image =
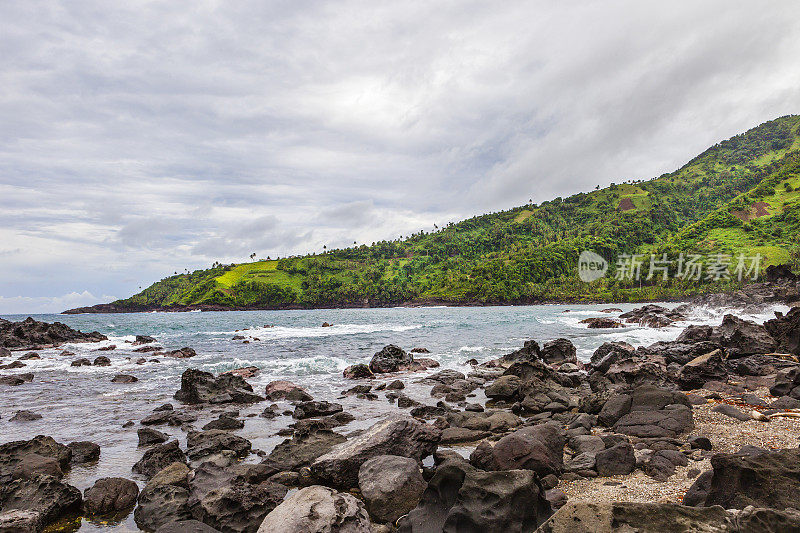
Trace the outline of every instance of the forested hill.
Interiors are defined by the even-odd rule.
[[[615,301],[669,298],[728,287],[737,280],[662,280],[615,279],[615,259],[621,254],[644,254],[647,264],[652,253],[672,259],[683,253],[764,256],[761,265],[792,263],[797,270],[800,246],[800,118],[794,115],[775,119],[709,148],[679,169],[648,181],[634,180],[584,193],[467,219],[430,232],[423,231],[401,240],[385,241],[313,255],[227,265],[170,276],[127,299],[70,312],[134,311],[173,308],[262,308],[376,306],[406,303],[439,303],[466,304],[559,301]],[[578,255],[584,250],[592,250],[610,261],[609,274],[594,283],[584,283],[577,278]]]

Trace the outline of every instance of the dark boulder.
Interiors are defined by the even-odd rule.
[[[212,374],[195,369],[189,368],[183,374],[181,378],[181,389],[173,396],[178,400],[188,404],[207,403],[217,404],[226,403],[253,403],[263,401],[264,398],[253,393],[252,387],[240,376],[233,374],[223,374],[215,378]]]
[[[314,398],[301,387],[289,381],[281,380],[269,382],[265,389],[266,398],[272,401],[284,400],[291,401],[309,401]]]
[[[374,373],[367,364],[361,363],[351,365],[345,368],[343,372],[343,377],[350,379],[370,379],[374,378]]]
[[[634,323],[646,327],[660,328],[670,325],[676,321],[684,320],[686,318],[684,314],[679,311],[670,309],[654,304],[648,304],[640,308],[637,308],[631,311],[620,314],[619,317],[629,323]]]
[[[396,372],[409,369],[414,361],[412,356],[397,346],[393,345],[387,345],[374,355],[369,365],[370,370],[374,373],[385,373]]]
[[[43,457],[54,458],[62,471],[68,469],[72,455],[72,450],[66,446],[58,443],[51,437],[41,435],[29,440],[14,441],[0,445],[0,483],[10,480],[14,471],[22,461],[24,457],[33,454]]]
[[[450,460],[440,465],[424,493],[419,506],[400,519],[398,527],[400,533],[451,533],[470,532],[503,533],[531,532],[549,517],[552,511],[544,490],[536,474],[527,470],[513,470],[497,472],[486,472],[478,470],[460,460]]]
[[[122,478],[102,478],[84,492],[84,508],[88,514],[98,516],[105,516],[113,518],[125,516],[135,507],[139,493],[138,485],[133,481]]]
[[[780,510],[797,507],[797,503],[800,499],[800,448],[773,451],[764,451],[754,454],[719,454],[712,457],[713,476],[705,505],[720,505],[728,509],[733,508],[742,509],[750,505],[757,507],[767,507]]]
[[[4,320],[0,321],[0,346],[9,348],[24,349],[38,349],[38,346],[56,346],[66,342],[96,342],[108,340],[107,337],[97,332],[85,333],[73,329],[60,322],[49,323],[37,321],[28,316],[24,321],[14,322]]]
[[[626,327],[622,323],[615,319],[603,317],[596,317],[594,318],[589,318],[579,321],[583,323],[587,324],[587,328],[592,329],[608,329],[621,328]]]
[[[48,475],[60,479],[63,477],[63,472],[57,459],[48,456],[44,456],[34,453],[29,453],[22,456],[12,472],[12,477],[16,479],[30,479],[38,475]]]
[[[757,323],[739,318],[734,315],[729,314],[724,316],[720,326],[713,328],[713,332],[710,340],[724,346],[727,350],[730,357],[739,357],[751,354],[762,354],[774,352],[777,343],[769,333],[765,327]]]
[[[167,434],[161,432],[151,428],[140,428],[138,431],[138,446],[143,447],[166,442],[169,438]]]
[[[770,394],[777,397],[782,397],[787,396],[794,399],[800,400],[800,367],[796,367],[791,369],[780,371],[776,377],[773,385],[770,389]]]
[[[95,443],[87,441],[78,441],[70,443],[67,445],[72,451],[72,455],[71,464],[77,464],[90,463],[98,460],[100,456],[101,450],[100,446]]]
[[[212,429],[229,431],[241,429],[244,427],[244,422],[235,418],[228,416],[222,415],[217,419],[213,420],[202,427],[203,430],[212,430]]]
[[[711,488],[711,484],[713,477],[713,470],[707,470],[698,476],[695,481],[687,491],[684,496],[683,501],[683,505],[690,506],[703,506]]]
[[[175,462],[186,463],[187,459],[183,451],[179,448],[178,441],[176,440],[150,448],[144,454],[142,458],[132,467],[132,471],[149,478],[153,476],[168,466]]]
[[[3,512],[12,511],[29,511],[38,515],[38,520],[36,520],[37,530],[51,523],[68,514],[75,513],[80,510],[82,499],[81,492],[76,488],[62,482],[56,477],[45,475],[36,475],[26,479],[16,479],[0,486],[0,508]]]
[[[603,476],[626,475],[632,473],[636,466],[636,461],[633,448],[629,443],[621,443],[599,452],[595,456],[595,468],[599,476]]]
[[[520,362],[531,362],[541,360],[541,350],[539,344],[534,340],[528,340],[523,343],[523,347],[515,351],[501,357],[498,361],[504,365]]]
[[[154,475],[141,492],[138,499],[138,505],[134,512],[134,520],[139,528],[149,531],[157,530],[162,525],[192,518],[188,505],[189,495],[188,477],[190,473],[189,467],[180,462],[169,465]]]
[[[110,366],[111,362],[109,358],[105,356],[99,356],[93,360],[93,366],[99,366],[103,367]]]
[[[298,403],[292,415],[296,419],[302,419],[314,417],[320,417],[332,415],[343,411],[342,405],[337,403],[332,403],[325,401],[309,401]]]
[[[728,375],[728,371],[724,363],[722,350],[718,349],[697,357],[686,363],[677,374],[677,381],[682,389],[697,389],[702,388],[705,383],[709,381],[717,381],[726,382]]]
[[[13,422],[25,422],[34,421],[44,418],[41,414],[36,413],[26,410],[18,410],[9,420]]]
[[[764,323],[764,327],[769,334],[776,342],[776,350],[783,353],[788,353],[796,355],[800,355],[800,307],[794,307],[784,316],[776,312],[776,318],[769,320]]]
[[[559,475],[563,467],[563,450],[565,443],[564,431],[556,424],[549,423],[520,429],[502,438],[493,446],[484,440],[470,455],[470,463],[479,468],[492,471],[521,469],[534,471],[540,476],[551,474]]]
[[[312,474],[321,481],[334,487],[349,488],[355,487],[358,482],[358,471],[362,464],[372,457],[383,455],[394,455],[411,458],[420,461],[434,452],[441,437],[441,430],[410,417],[393,417],[377,423],[358,435],[334,447],[327,453],[316,460],[311,467]]]
[[[635,348],[629,344],[622,342],[606,342],[597,349],[593,354],[590,360],[590,364],[593,369],[598,371],[604,373],[609,369],[611,365],[622,359],[632,356],[635,352]]]
[[[113,377],[111,381],[113,383],[119,383],[126,384],[135,383],[139,381],[135,376],[123,374],[118,374]]]
[[[544,362],[550,364],[577,363],[576,349],[573,343],[569,340],[565,338],[560,338],[545,343],[541,351],[541,357]]]
[[[231,451],[238,457],[244,457],[250,453],[252,446],[250,441],[242,437],[223,430],[207,430],[205,431],[190,431],[187,436],[187,455],[190,459],[195,460],[227,450]]]
[[[346,441],[345,437],[332,431],[323,429],[302,434],[295,434],[291,439],[287,439],[275,446],[271,453],[262,461],[277,471],[297,471],[304,467],[308,467],[318,458],[329,452],[333,447]]]
[[[414,459],[397,456],[386,455],[373,457],[362,464],[359,470],[358,479],[358,485],[370,515],[379,523],[392,523],[416,507],[427,485],[421,474],[418,462]]]

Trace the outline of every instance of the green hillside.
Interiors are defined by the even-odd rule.
[[[475,217],[429,232],[420,232],[407,238],[330,251],[324,254],[224,266],[167,277],[134,296],[112,303],[117,310],[185,306],[264,307],[366,305],[387,305],[404,302],[507,303],[564,300],[638,300],[664,298],[729,287],[734,281],[659,281],[614,279],[616,257],[620,254],[666,254],[672,257],[682,253],[763,255],[762,265],[793,262],[796,269],[800,247],[800,116],[787,116],[766,123],[713,146],[676,171],[648,181],[636,180],[589,192]],[[577,256],[585,249],[596,251],[612,263],[609,275],[589,285],[577,278]]]

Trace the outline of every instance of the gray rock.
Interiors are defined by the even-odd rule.
[[[719,413],[731,418],[741,421],[747,421],[751,419],[750,415],[743,412],[734,406],[727,404],[720,404],[711,409],[714,412]]]
[[[199,521],[191,519],[193,520],[181,520],[167,523],[159,527],[154,533],[220,533],[219,531]]]
[[[626,475],[631,473],[635,469],[636,461],[633,449],[631,445],[626,443],[622,443],[597,453],[595,457],[596,469],[600,476]]]
[[[393,523],[400,517],[416,507],[423,492],[427,485],[421,474],[419,466],[416,460],[404,457],[385,455],[371,458],[362,464],[359,470],[359,487],[370,515],[378,522],[387,523]]]
[[[127,515],[135,507],[139,493],[138,485],[133,481],[122,478],[102,478],[84,492],[84,507],[88,514],[97,516],[120,517]]]
[[[76,512],[80,510],[82,498],[79,490],[62,482],[55,477],[46,475],[35,475],[28,479],[16,479],[0,486],[0,508],[4,511],[16,510],[33,512],[39,515],[38,527],[52,523],[68,513]]]
[[[412,458],[419,461],[433,453],[441,437],[441,430],[410,417],[393,417],[377,423],[360,434],[334,447],[327,453],[316,460],[311,467],[312,474],[318,479],[334,487],[349,488],[355,487],[358,482],[358,471],[361,465],[370,458],[381,455],[395,455]]]
[[[181,378],[181,389],[175,393],[175,399],[189,404],[206,403],[218,404],[225,403],[256,403],[264,400],[264,398],[253,393],[253,389],[242,377],[235,374],[223,374],[215,378],[212,374],[195,369],[189,368],[183,374]]]
[[[187,459],[183,451],[179,448],[177,440],[150,448],[144,454],[142,458],[132,467],[132,471],[149,478],[161,471],[161,470],[175,462],[186,463]]]
[[[152,428],[141,428],[137,431],[138,435],[138,446],[142,447],[151,445],[164,443],[169,439],[168,435]]]
[[[316,485],[301,489],[288,498],[267,515],[258,529],[258,533],[372,533],[372,527],[367,511],[359,500],[349,494],[339,493],[332,489]]]
[[[97,461],[99,459],[101,452],[100,446],[95,443],[87,441],[79,441],[70,443],[67,445],[72,451],[72,455],[71,464],[83,464]]]
[[[252,446],[251,442],[244,438],[222,430],[207,430],[205,431],[190,431],[187,436],[187,455],[190,459],[195,460],[226,450],[230,450],[238,457],[244,457],[250,453]]]

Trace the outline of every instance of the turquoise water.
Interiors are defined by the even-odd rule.
[[[3,373],[34,372],[35,381],[16,387],[0,386],[0,442],[31,438],[39,434],[51,435],[61,443],[87,439],[102,445],[101,460],[94,466],[73,468],[65,480],[83,490],[100,477],[117,476],[135,479],[129,468],[142,456],[137,447],[137,425],[123,430],[125,421],[137,421],[158,406],[169,401],[180,385],[180,375],[189,366],[216,373],[248,365],[260,367],[260,374],[248,380],[259,394],[272,379],[287,379],[307,388],[316,399],[336,400],[359,418],[342,431],[360,428],[397,409],[381,396],[373,402],[349,398],[337,399],[341,391],[354,384],[342,378],[342,370],[350,364],[368,361],[384,344],[396,344],[407,350],[421,346],[432,352],[423,356],[438,360],[443,368],[455,368],[467,374],[471,368],[463,363],[472,357],[482,362],[517,349],[529,338],[542,342],[564,336],[577,346],[579,359],[587,360],[602,342],[622,340],[638,346],[675,338],[688,323],[719,323],[723,312],[702,310],[687,323],[657,330],[635,326],[612,330],[589,330],[579,320],[594,316],[617,316],[599,312],[610,305],[550,305],[538,306],[464,308],[460,307],[224,312],[109,314],[103,315],[35,315],[36,320],[59,321],[82,331],[98,331],[110,337],[107,343],[64,345],[76,355],[64,356],[55,350],[40,350],[41,360],[27,361],[28,367]],[[253,441],[253,446],[266,452],[283,439],[275,433],[293,421],[288,415],[269,420],[258,417],[266,403],[242,409],[246,427],[236,433]],[[130,342],[134,335],[152,335],[167,350],[190,346],[199,354],[191,359],[159,358],[160,362],[137,365],[133,361],[150,354],[135,354]],[[427,388],[413,384],[420,374],[404,376],[409,397],[434,405]],[[111,358],[111,367],[70,367],[70,363],[81,356],[93,359],[100,354]],[[27,409],[44,415],[41,420],[22,423],[8,421],[17,409]],[[119,525],[101,526],[84,522],[80,530],[105,529],[136,530],[131,518]],[[140,380],[133,384],[113,384],[109,380],[118,373],[133,374]],[[185,436],[179,428],[158,428],[186,443]],[[200,427],[216,416],[204,412],[195,426]],[[94,352],[99,346],[115,344],[115,351]],[[232,341],[234,335],[245,335],[251,342]],[[26,317],[4,315],[5,319],[20,320]],[[635,305],[613,305],[627,311]],[[770,313],[750,318],[764,320]],[[321,328],[323,322],[334,326]]]

